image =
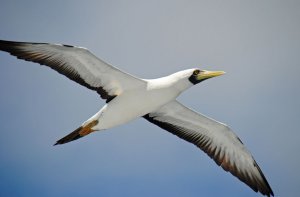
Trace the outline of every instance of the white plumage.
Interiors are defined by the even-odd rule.
[[[197,146],[210,156],[219,165],[225,170],[229,172],[251,187],[254,191],[258,191],[265,195],[270,196],[274,194],[262,172],[250,153],[245,147],[241,141],[231,130],[228,126],[195,112],[181,104],[176,99],[180,93],[192,86],[206,79],[224,74],[222,71],[207,71],[195,69],[184,70],[162,78],[148,80],[135,77],[124,72],[102,61],[84,48],[55,44],[0,41],[0,50],[8,52],[16,57],[48,66],[72,80],[90,89],[98,92],[102,98],[106,100],[106,105],[97,113],[85,122],[77,129],[62,139],[58,140],[56,144],[63,144],[75,140],[98,130],[108,129],[125,123],[139,117],[143,117],[150,122],[160,127]]]

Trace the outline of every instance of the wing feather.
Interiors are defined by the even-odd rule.
[[[16,42],[0,40],[0,50],[5,51],[18,58],[48,66],[49,67],[64,75],[70,79],[88,88],[97,92],[104,99],[108,102],[116,96],[120,94],[125,90],[144,85],[146,84],[143,80],[130,75],[106,63],[95,56],[85,48],[77,47],[66,45],[42,43]]]
[[[251,154],[245,147],[241,141],[231,130],[228,126],[204,116],[189,109],[181,104],[177,101],[173,101],[164,106],[157,111],[148,114],[143,117],[147,120],[187,141],[192,143],[201,149],[219,165],[226,171],[228,171],[257,192],[258,191],[267,196],[273,195],[273,192],[261,170]]]

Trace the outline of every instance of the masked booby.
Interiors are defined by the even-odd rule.
[[[77,129],[61,139],[57,141],[55,145],[67,143],[71,141],[76,140],[93,132],[111,128],[128,122],[139,117],[143,117],[148,121],[193,144],[200,148],[220,166],[226,171],[228,171],[250,187],[256,192],[269,196],[274,196],[273,192],[260,168],[251,154],[232,130],[224,124],[207,117],[188,108],[176,100],[181,93],[192,86],[210,78],[222,75],[225,72],[219,71],[208,71],[195,68],[181,71],[165,77],[149,80],[136,77],[122,71],[106,63],[84,48],[67,45],[42,43],[17,42],[0,40],[0,50],[10,53],[18,58],[48,66],[72,80],[88,88],[97,92],[106,102],[102,109],[86,121]]]

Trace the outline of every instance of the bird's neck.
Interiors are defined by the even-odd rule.
[[[177,94],[179,94],[194,85],[191,82],[185,78],[182,78],[175,75],[170,75],[165,77],[149,80],[149,82],[150,82],[148,87],[152,89],[173,89],[179,93]]]

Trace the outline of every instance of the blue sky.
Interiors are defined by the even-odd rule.
[[[93,53],[107,62],[123,70],[143,78],[156,78],[184,69],[197,67],[201,69],[226,71],[226,75],[206,81],[190,89],[179,97],[180,101],[193,109],[230,125],[252,153],[263,171],[277,196],[296,196],[299,192],[300,173],[299,142],[300,93],[299,89],[300,79],[299,53],[300,49],[299,1],[280,1],[274,0],[256,1],[198,1],[194,0],[136,1],[132,0],[124,1],[9,1],[3,0],[0,7],[0,39],[25,41],[63,43],[89,48]],[[99,96],[49,69],[30,62],[21,61],[5,53],[0,53],[0,123],[1,127],[0,150],[0,196],[232,196],[260,196],[219,167],[208,157],[194,146],[141,119],[129,123],[109,130],[92,134],[80,140],[61,146],[53,147],[54,142],[75,129],[105,104]]]

